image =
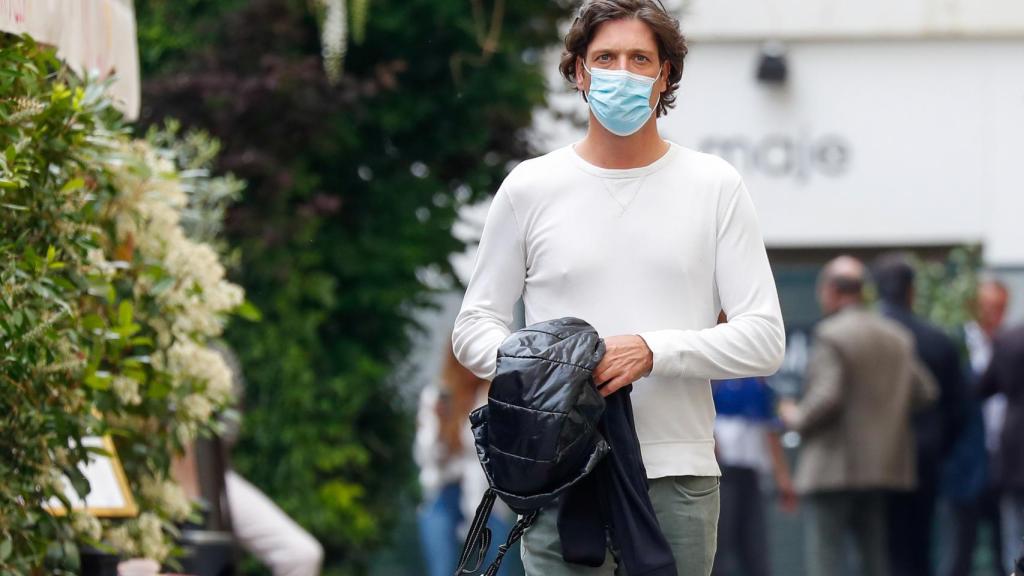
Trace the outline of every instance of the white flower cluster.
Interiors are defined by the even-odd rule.
[[[190,382],[195,390],[197,383],[202,383],[203,394],[214,404],[223,405],[231,398],[232,388],[232,373],[221,355],[212,349],[202,346],[191,340],[178,340],[166,351],[166,364],[160,367],[172,375],[172,386],[179,387]]]
[[[162,521],[159,516],[151,512],[143,512],[137,519],[131,520],[107,530],[105,537],[106,542],[123,556],[128,557],[141,557],[162,562],[168,557],[171,551],[171,547],[164,534]]]
[[[331,82],[337,82],[340,78],[348,42],[347,13],[347,0],[320,0],[325,10],[321,34],[321,46],[325,72]]]
[[[71,523],[73,531],[78,535],[93,540],[99,540],[102,535],[102,526],[98,518],[84,512],[74,512]]]
[[[206,340],[222,333],[225,315],[243,303],[243,289],[226,280],[226,272],[212,246],[188,238],[180,220],[189,200],[173,163],[144,141],[124,142],[121,157],[110,165],[118,195],[112,206],[117,246],[113,253],[131,262],[109,262],[100,255],[89,255],[92,268],[107,272],[129,265],[140,273],[134,278],[135,319],[156,333],[149,360],[153,368],[169,377],[171,391],[166,400],[172,420],[166,423],[183,445],[192,441],[202,426],[209,424],[214,412],[228,404],[232,395],[232,373],[221,355],[205,346]],[[139,480],[141,515],[106,530],[106,540],[123,555],[163,561],[171,550],[170,540],[161,523],[185,520],[193,509],[184,491],[172,481],[143,478]],[[117,375],[111,381],[111,391],[122,405],[139,405],[143,397],[136,380]],[[141,259],[142,267],[135,265]]]
[[[140,492],[146,500],[153,503],[167,515],[172,521],[182,521],[188,518],[192,511],[192,504],[185,492],[179,485],[169,480],[160,480],[153,478],[142,478]]]
[[[115,274],[116,270],[115,264],[108,261],[103,251],[97,248],[92,248],[88,250],[86,258],[86,273],[95,273],[105,278],[110,278]]]
[[[133,406],[138,405],[143,401],[139,389],[140,382],[133,378],[122,376],[115,376],[111,382],[111,389],[118,401],[125,405]]]
[[[147,260],[160,263],[168,280],[155,295],[165,313],[164,330],[158,336],[164,346],[177,339],[217,336],[223,329],[223,315],[243,303],[243,292],[240,287],[226,280],[224,268],[212,246],[188,239],[181,224],[181,215],[188,202],[188,198],[170,161],[160,156],[144,142],[135,142],[128,145],[126,152],[143,157],[149,170],[124,168],[117,171],[117,185],[122,194],[116,222],[118,242],[132,246]],[[155,287],[150,280],[136,284],[137,295],[153,292]]]

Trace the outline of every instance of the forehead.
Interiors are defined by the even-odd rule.
[[[644,22],[635,18],[625,18],[601,23],[596,30],[587,50],[588,53],[602,50],[619,51],[627,50],[657,53],[658,49],[656,38],[652,29]]]
[[[1000,303],[1004,303],[1008,298],[1008,294],[1005,288],[997,284],[991,283],[982,283],[978,289],[978,298],[987,302]]]

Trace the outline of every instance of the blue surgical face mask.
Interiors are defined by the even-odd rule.
[[[650,99],[654,85],[660,77],[660,70],[657,77],[651,78],[624,70],[590,69],[584,65],[584,69],[590,74],[591,78],[587,100],[592,111],[599,122],[610,132],[619,136],[628,136],[634,134],[647,122],[654,110],[650,106]]]

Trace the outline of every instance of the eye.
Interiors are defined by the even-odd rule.
[[[650,60],[647,56],[643,55],[636,55],[635,57],[636,61],[640,62],[641,63],[645,63],[650,62]]]
[[[610,60],[611,56],[608,54],[602,54],[597,56],[597,61],[605,62]]]

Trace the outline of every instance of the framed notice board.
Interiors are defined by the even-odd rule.
[[[108,455],[91,453],[89,464],[80,465],[80,470],[89,482],[91,490],[84,500],[78,495],[68,478],[64,477],[64,494],[72,506],[72,510],[86,511],[94,517],[132,517],[138,515],[138,509],[133,497],[115,447],[109,436],[90,436],[82,439],[82,444],[87,447],[103,449]],[[52,498],[45,507],[53,514],[60,515],[69,513],[59,498]]]

